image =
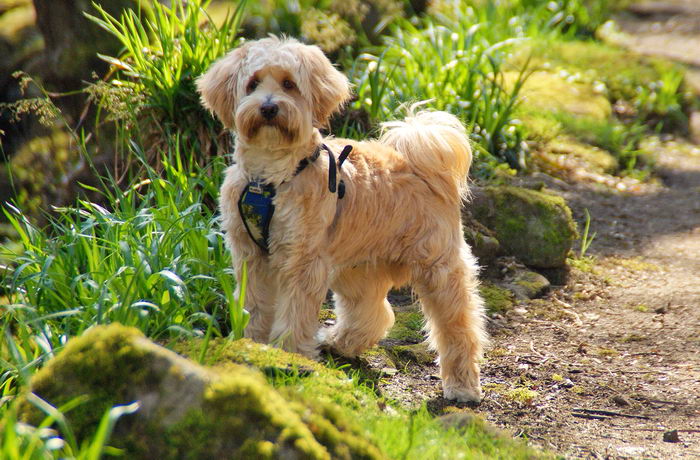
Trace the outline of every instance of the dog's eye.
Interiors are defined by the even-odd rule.
[[[246,89],[248,93],[250,93],[256,89],[259,83],[259,80],[256,78],[252,78],[248,84]]]
[[[296,86],[294,82],[288,79],[285,79],[282,84],[282,85],[285,89],[290,90],[294,89]]]

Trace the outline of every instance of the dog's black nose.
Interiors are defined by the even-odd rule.
[[[273,103],[267,102],[261,105],[260,110],[261,114],[264,118],[268,120],[272,120],[277,114],[279,109],[278,105]]]

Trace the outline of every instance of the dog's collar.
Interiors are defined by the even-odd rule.
[[[254,178],[244,187],[238,202],[239,213],[247,232],[253,241],[264,251],[269,254],[269,230],[275,207],[273,201],[276,195],[276,189],[274,185],[260,178]],[[339,156],[337,162],[331,149],[324,144],[319,144],[313,154],[300,161],[293,176],[297,175],[318,158],[322,149],[327,151],[329,158],[329,180],[328,187],[331,194],[337,191],[338,199],[343,199],[345,192],[345,185],[342,179],[337,183],[337,175],[352,149],[351,145],[346,145]]]

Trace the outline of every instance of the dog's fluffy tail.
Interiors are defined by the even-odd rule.
[[[414,168],[416,174],[420,176],[437,192],[449,199],[465,199],[468,193],[467,180],[472,158],[470,143],[465,127],[455,116],[445,112],[424,110],[416,112],[421,103],[410,106],[405,120],[382,123],[382,135],[379,142],[389,145],[403,154]]]

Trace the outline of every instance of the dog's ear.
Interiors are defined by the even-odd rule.
[[[236,98],[237,84],[242,68],[243,61],[248,52],[249,44],[237,48],[218,60],[208,69],[206,73],[199,77],[196,82],[197,89],[201,96],[202,104],[217,116],[227,128],[234,129],[235,125],[234,119],[236,107]]]
[[[334,112],[338,111],[341,107],[350,97],[350,86],[347,78],[332,65],[318,46],[300,45],[300,56],[303,70],[309,83],[309,89],[315,126],[320,128],[326,126],[329,118]]]

